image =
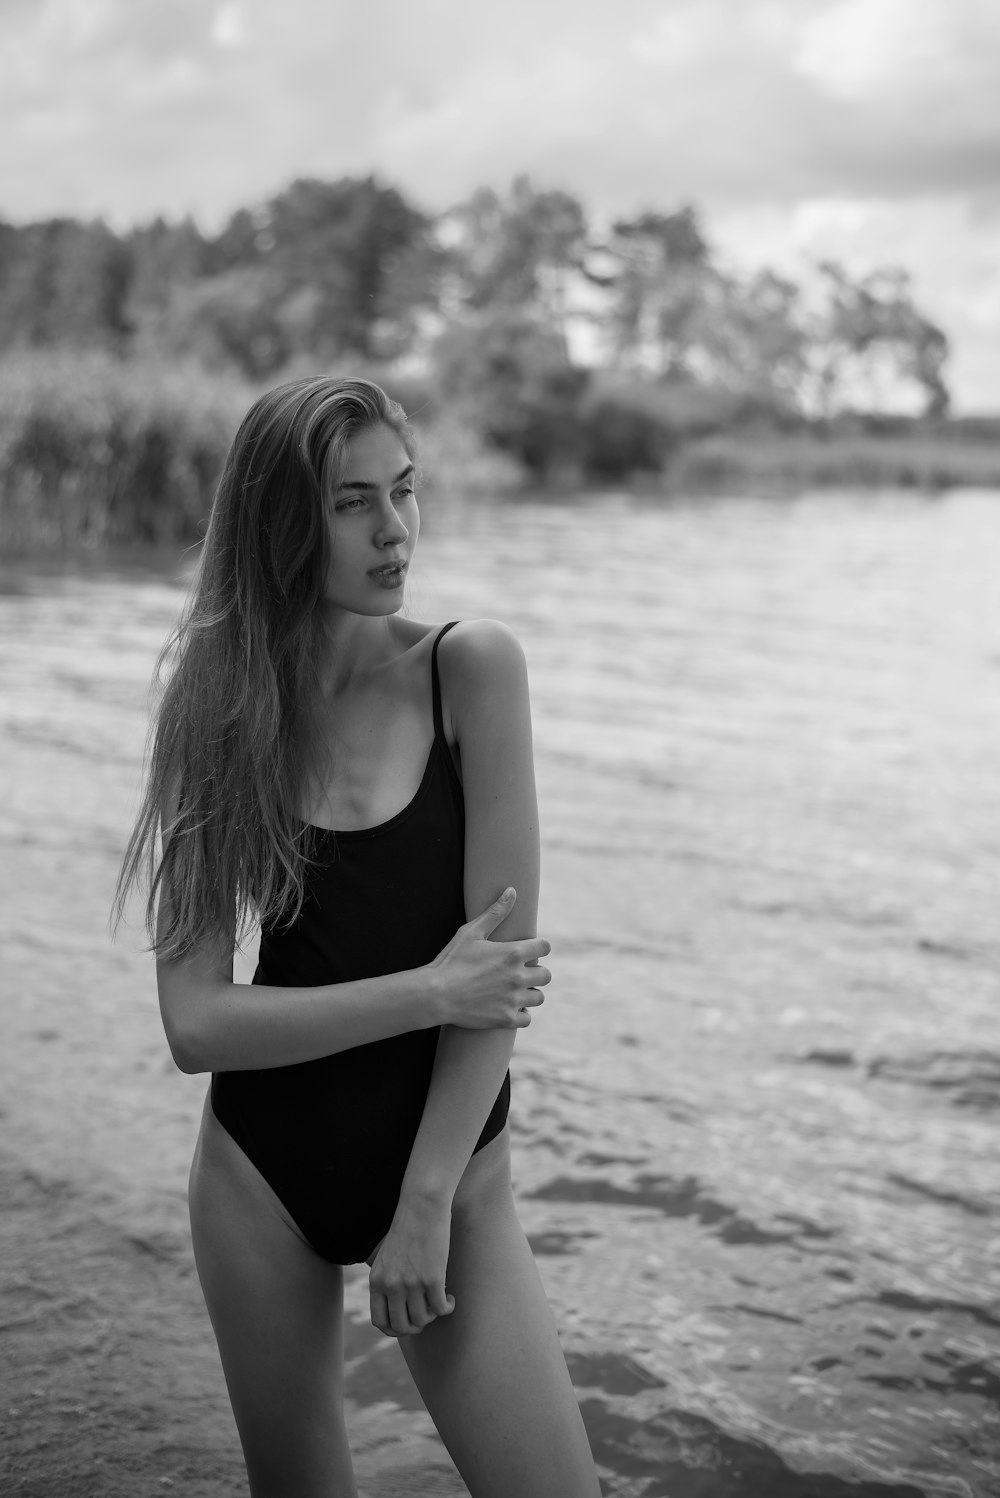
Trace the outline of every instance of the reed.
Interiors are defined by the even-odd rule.
[[[123,360],[104,353],[63,348],[10,353],[0,359],[0,555],[97,549],[113,545],[184,545],[200,535],[232,435],[260,388],[233,372],[145,357]],[[656,449],[641,446],[639,429],[603,407],[587,410],[590,432],[563,478],[551,474],[548,482],[573,491],[616,483],[650,492],[793,493],[816,487],[1000,488],[1000,424],[996,420],[881,430],[850,427],[780,429],[767,423],[710,431],[675,412]],[[518,491],[528,480],[522,464],[484,441],[473,420],[447,408],[430,388],[401,385],[388,369],[351,367],[350,374],[366,373],[403,401],[415,419],[428,498],[464,500]],[[667,423],[644,395],[643,421]],[[628,415],[633,404],[631,392],[616,390],[615,399]]]
[[[0,360],[0,554],[8,558],[28,553],[75,552],[112,546],[186,544],[202,533],[230,442],[244,414],[261,389],[229,371],[209,371],[196,363],[179,364],[149,359],[121,360],[107,354],[61,349],[10,354]],[[441,411],[420,411],[424,403],[414,395],[422,468],[430,493],[450,497],[481,493],[500,494],[519,487],[524,476],[518,464],[485,444],[474,430]],[[384,371],[350,370],[367,374],[394,390]]]
[[[98,352],[32,351],[9,355],[0,361],[0,546],[6,556],[26,551],[95,548],[114,543],[162,543],[194,539],[207,514],[229,442],[254,393],[235,377],[210,375],[198,366],[120,360]]]
[[[1000,438],[977,438],[945,430],[894,434],[840,432],[831,436],[813,432],[722,433],[686,441],[675,453],[666,475],[669,488],[676,492],[702,492],[713,487],[728,491],[795,490],[811,487],[915,488],[935,492],[955,487],[1000,488]]]

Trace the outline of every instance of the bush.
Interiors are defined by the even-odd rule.
[[[166,368],[150,362],[122,362],[101,353],[30,352],[0,360],[0,542],[5,552],[123,542],[161,543],[192,540],[207,515],[228,446],[254,392],[235,377],[210,376],[196,366]]]
[[[441,406],[449,410],[455,420],[467,421],[487,444],[523,468],[531,481],[543,483],[566,470],[579,467],[581,397],[590,377],[587,371],[569,364],[561,338],[526,314],[507,310],[449,326],[438,339],[431,353],[432,373]]]
[[[515,492],[525,487],[527,478],[524,468],[512,457],[485,443],[472,423],[457,416],[442,415],[431,421],[415,420],[418,442],[418,469],[430,493],[458,497],[474,494],[498,496]]]
[[[0,359],[0,551],[8,557],[19,552],[103,547],[113,543],[184,544],[197,539],[207,518],[228,447],[248,407],[261,390],[233,374],[209,373],[196,364],[166,366],[147,360],[121,361],[98,352],[31,352]],[[335,374],[364,374],[380,382],[415,418],[422,466],[431,489],[443,493],[508,492],[521,486],[525,475],[519,464],[484,443],[472,423],[435,404],[427,382],[374,367],[362,370],[355,361]],[[314,367],[289,367],[267,385],[318,372]]]
[[[334,361],[297,360],[286,366],[261,389],[280,383],[319,374],[335,378],[365,378],[373,381],[404,408],[417,437],[417,462],[422,484],[430,491],[457,497],[467,493],[496,495],[523,489],[527,476],[521,464],[485,441],[477,424],[459,401],[443,399],[428,375],[400,369],[390,363],[354,358]]]
[[[583,404],[581,428],[581,455],[584,472],[588,478],[600,481],[621,481],[638,472],[655,473],[661,471],[674,443],[674,437],[665,419],[654,403],[638,398],[636,391],[609,390],[602,393],[597,391]]]
[[[932,492],[954,487],[997,487],[1000,483],[1000,444],[958,442],[946,435],[924,434],[917,430],[906,436],[835,432],[822,428],[793,434],[720,434],[690,442],[679,451],[668,474],[671,489],[689,492],[717,489],[727,492],[800,492],[811,487],[916,488]]]
[[[581,408],[583,466],[587,477],[597,480],[624,480],[634,474],[663,472],[682,442],[730,430],[773,430],[793,428],[800,424],[796,416],[776,403],[768,393],[756,394],[740,393],[686,379],[651,381],[595,374]]]

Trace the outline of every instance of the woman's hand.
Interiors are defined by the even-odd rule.
[[[551,951],[550,943],[540,937],[511,942],[487,940],[490,934],[511,913],[517,893],[509,888],[481,915],[461,926],[446,947],[428,967],[441,1009],[441,1023],[474,1029],[523,1028],[531,1022],[530,1009],[544,1002],[541,987],[552,980],[547,968],[532,965]]]
[[[391,1226],[370,1260],[370,1300],[372,1324],[387,1336],[398,1337],[417,1334],[435,1318],[450,1314],[454,1307],[454,1299],[444,1288],[450,1240],[450,1200],[414,1201],[398,1207]]]

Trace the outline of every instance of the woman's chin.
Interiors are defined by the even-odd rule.
[[[401,587],[397,590],[390,591],[380,590],[377,595],[364,598],[325,597],[321,606],[322,610],[332,618],[337,615],[350,614],[376,618],[387,617],[399,612],[403,606],[406,591]]]

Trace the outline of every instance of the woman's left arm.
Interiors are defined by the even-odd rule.
[[[518,892],[512,912],[492,934],[508,942],[535,937],[539,886],[539,842],[527,676],[523,651],[508,628],[484,619],[459,625],[441,642],[439,658],[460,751],[466,818],[464,893],[466,910],[482,910],[508,885]],[[371,1280],[372,1320],[382,1331],[397,1335],[411,1331],[453,1308],[444,1291],[452,1199],[504,1078],[513,1047],[514,1030],[469,1030],[445,1025],[441,1033],[429,1092],[404,1179],[392,1226],[374,1259]]]

